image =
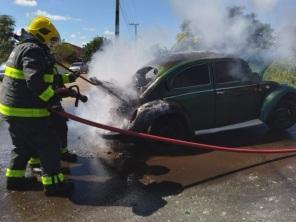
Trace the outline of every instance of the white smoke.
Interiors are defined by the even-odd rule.
[[[94,54],[89,65],[89,72],[87,78],[94,77],[101,81],[106,81],[112,83],[116,88],[120,96],[129,95],[129,97],[136,97],[136,93],[131,83],[132,81],[132,77],[137,70],[142,67],[148,62],[154,58],[155,50],[155,44],[160,41],[152,41],[151,37],[149,40],[145,39],[139,39],[137,43],[133,42],[125,42],[122,40],[105,46],[103,51],[99,51]],[[105,92],[98,87],[94,86],[89,86],[89,90],[87,92],[88,102],[79,106],[75,112],[78,115],[93,121],[118,127],[122,127],[124,123],[123,118],[117,118],[116,109],[120,106],[121,102],[113,96]],[[100,135],[100,133],[105,133],[106,131],[87,126],[81,126],[81,124],[71,123],[71,131],[75,132],[72,139],[77,147],[85,147],[94,151],[100,152],[105,149],[105,144]]]
[[[268,63],[268,61],[278,59],[278,57],[284,58],[295,57],[296,53],[296,40],[295,36],[296,32],[295,13],[293,8],[288,8],[284,5],[280,5],[282,1],[276,0],[254,0],[250,2],[243,1],[197,0],[170,0],[171,3],[180,21],[185,21],[186,26],[186,31],[191,34],[187,40],[181,41],[181,43],[175,45],[174,51],[187,49],[219,51],[218,52],[229,54],[235,54],[246,59],[251,56],[258,55]],[[239,15],[233,18],[229,17],[229,8],[237,7]],[[263,18],[269,18],[271,13],[279,18],[276,22],[264,21]],[[256,41],[249,41],[255,39],[265,39],[268,41],[259,41],[259,46]],[[262,28],[266,28],[264,33],[256,32]],[[265,43],[267,47],[262,47]],[[278,16],[284,14],[286,16]],[[199,47],[191,47],[196,45]]]
[[[239,17],[234,14],[231,18],[229,8],[235,5],[225,5],[224,1],[215,0],[211,1],[203,0],[196,1],[192,0],[185,0],[181,1],[175,0],[171,0],[172,4],[180,18],[182,20],[187,22],[187,29],[193,37],[193,42],[198,44],[198,50],[211,50],[220,51],[224,53],[235,54],[247,48],[250,41],[250,37],[253,27],[253,19],[244,14],[240,14],[243,8],[237,8],[235,13],[239,13]]]

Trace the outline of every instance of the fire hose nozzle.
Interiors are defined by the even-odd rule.
[[[84,103],[86,103],[88,101],[88,97],[83,95],[80,95],[79,98],[79,100],[83,102]]]
[[[68,96],[75,98],[76,98],[75,104],[76,108],[78,106],[78,102],[81,101],[84,103],[88,101],[88,97],[84,95],[81,94],[78,86],[76,85],[74,85],[68,88],[69,92],[70,90],[70,95]]]

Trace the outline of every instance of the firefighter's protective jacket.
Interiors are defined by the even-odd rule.
[[[21,37],[21,42],[15,47],[6,63],[5,73],[2,86],[2,90],[0,94],[0,114],[5,116],[20,117],[45,117],[50,115],[48,108],[50,103],[56,102],[58,98],[55,94],[54,89],[59,85],[69,82],[69,75],[58,75],[55,71],[55,61],[50,52],[48,47],[40,42],[39,40],[27,33],[23,29]]]

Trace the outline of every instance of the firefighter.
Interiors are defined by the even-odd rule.
[[[60,82],[63,76],[54,75],[54,60],[50,53],[50,48],[61,40],[58,32],[55,27],[49,19],[42,16],[38,16],[32,20],[25,30],[22,30],[21,36],[21,40],[11,53],[6,63],[5,74],[2,85],[2,90],[0,96],[0,111],[9,125],[9,131],[12,141],[13,147],[10,164],[6,170],[7,184],[7,190],[30,190],[38,183],[36,178],[25,177],[25,171],[27,163],[34,154],[38,153],[42,166],[42,174],[41,179],[46,195],[51,196],[63,196],[68,195],[73,188],[73,184],[65,180],[60,168],[61,154],[60,156],[61,141],[52,120],[52,118],[49,108],[60,103],[60,98],[69,96],[67,90],[55,87],[55,82]],[[73,82],[77,77],[71,74],[63,78]]]
[[[68,120],[52,112],[51,117],[52,123],[54,127],[55,128],[59,138],[61,146],[60,148],[61,154],[61,160],[67,162],[74,163],[72,162],[77,162],[77,155],[73,153],[71,153],[68,149],[68,140],[67,142],[68,129],[67,122]],[[80,75],[77,71],[74,75],[63,74],[65,75],[59,75],[58,69],[54,66],[54,75],[55,81],[53,81],[53,83],[54,87],[58,88],[59,87],[64,87],[64,84],[69,83],[75,81],[76,77]],[[36,153],[29,159],[28,163],[31,169],[33,169],[42,167],[41,166],[40,159],[38,158],[38,154]],[[27,28],[27,30],[30,34],[30,31],[34,36],[34,29],[36,29],[32,26],[36,25],[33,21]],[[61,104],[60,101],[56,101],[56,102],[55,106],[60,108],[58,109],[62,111],[63,109]],[[39,170],[37,169],[37,173]]]

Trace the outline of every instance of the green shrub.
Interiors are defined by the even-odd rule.
[[[291,86],[296,87],[296,60],[290,59],[289,60],[285,60],[277,61],[273,62],[265,71],[263,74],[263,79],[287,84]]]

